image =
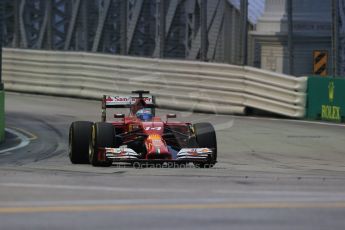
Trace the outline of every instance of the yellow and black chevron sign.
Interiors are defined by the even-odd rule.
[[[327,76],[328,72],[327,74],[328,56],[328,52],[326,51],[314,51],[313,54],[314,61],[313,68],[313,74],[323,76]]]

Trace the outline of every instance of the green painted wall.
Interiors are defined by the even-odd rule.
[[[307,118],[315,120],[322,120],[336,122],[345,122],[345,79],[340,78],[322,77],[310,76],[308,79],[308,89],[307,112]]]
[[[4,139],[5,120],[4,105],[4,91],[2,90],[0,90],[0,141],[1,143]]]

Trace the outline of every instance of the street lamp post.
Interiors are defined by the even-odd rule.
[[[127,30],[128,24],[127,26],[128,20],[128,1],[126,0],[122,0],[120,4],[121,10],[121,21],[120,30],[121,36],[120,40],[121,46],[120,51],[121,55],[127,55],[128,50],[127,37]]]
[[[332,73],[333,77],[337,76],[338,74],[338,54],[339,56],[338,49],[338,23],[339,17],[338,4],[338,0],[332,0]]]
[[[4,89],[3,88],[2,77],[2,53],[3,37],[3,32],[4,26],[3,28],[4,18],[4,5],[3,1],[0,1],[0,90]]]
[[[201,31],[201,43],[200,56],[200,60],[203,61],[207,61],[207,43],[208,39],[207,22],[207,0],[201,0],[200,3],[200,11]]]
[[[160,0],[159,11],[159,21],[160,19],[159,29],[160,33],[159,38],[160,39],[159,44],[159,56],[160,58],[164,58],[165,45],[165,41],[166,23],[166,12],[165,8],[166,4],[166,0]]]
[[[248,22],[248,0],[241,0],[241,16],[242,32],[241,30],[242,36],[242,45],[241,49],[242,56],[242,65],[247,65],[248,63]]]
[[[289,71],[288,71],[290,75],[294,75],[294,55],[293,36],[293,0],[288,0],[287,4],[287,8],[288,26],[288,64]]]

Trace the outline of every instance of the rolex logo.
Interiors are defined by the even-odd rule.
[[[328,88],[329,90],[329,100],[332,104],[334,100],[334,92],[335,88],[334,81],[330,81],[329,84]]]

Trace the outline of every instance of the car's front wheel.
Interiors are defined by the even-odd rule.
[[[93,123],[88,121],[76,121],[71,124],[69,131],[69,155],[70,161],[74,164],[85,164],[89,163],[88,152],[89,145],[89,141],[91,136],[91,132]]]
[[[116,138],[115,129],[112,124],[103,122],[97,122],[92,126],[92,130],[89,145],[89,159],[90,163],[94,166],[97,166],[108,167],[112,165],[112,162],[108,160],[103,160],[105,161],[100,160],[98,156],[98,152],[99,148],[115,148],[116,146]]]
[[[207,148],[212,149],[213,153],[208,161],[204,163],[195,163],[196,168],[197,167],[204,168],[209,168],[214,166],[217,161],[217,143],[215,130],[212,124],[208,123],[198,123],[193,125],[193,127],[196,140],[196,145],[198,145],[194,147],[203,148]]]

